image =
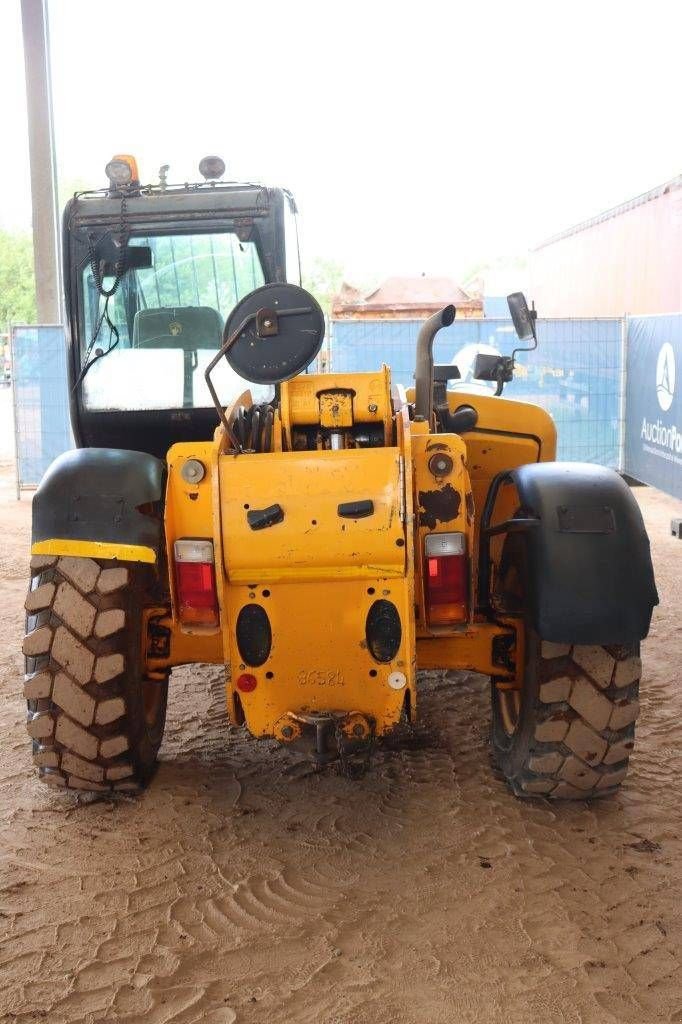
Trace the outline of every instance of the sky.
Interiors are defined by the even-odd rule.
[[[478,263],[521,256],[548,236],[668,180],[682,171],[682,81],[679,70],[682,6],[679,0],[514,0],[421,0],[417,3],[344,0],[239,3],[210,0],[49,0],[55,130],[60,183],[102,188],[105,164],[116,151],[136,153],[143,181],[157,180],[160,164],[170,163],[169,181],[195,180],[201,156],[217,152],[226,160],[229,175],[290,187],[299,204],[304,263],[334,259],[350,281],[364,282],[393,274],[445,274],[460,278]],[[4,157],[0,162],[0,228],[21,229],[31,225],[23,59],[19,0],[1,0],[0,135]]]

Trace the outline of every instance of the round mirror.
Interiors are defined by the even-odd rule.
[[[303,371],[315,358],[321,347],[325,330],[324,314],[315,298],[303,288],[290,284],[269,284],[254,290],[237,304],[228,318],[224,330],[224,342],[240,331],[226,354],[227,363],[244,379],[258,384],[275,384],[292,378]]]

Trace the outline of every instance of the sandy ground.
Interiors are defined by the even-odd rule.
[[[220,670],[204,668],[174,672],[168,725],[158,775],[144,797],[90,802],[52,793],[34,779],[24,727],[20,649],[29,529],[30,503],[13,501],[13,481],[6,468],[0,475],[0,687],[0,831],[0,1021],[100,1022],[109,1021],[305,1024],[451,1024],[457,1022],[597,1024],[682,1020],[682,784],[679,599],[682,543],[669,537],[669,521],[680,505],[651,490],[637,490],[651,532],[662,603],[644,651],[643,710],[632,771],[619,797],[589,805],[521,804],[491,774],[487,748],[488,694],[482,677],[436,675],[424,680],[422,742],[400,751],[379,752],[371,775],[354,784],[333,773],[313,774],[268,742],[256,742],[225,726]]]

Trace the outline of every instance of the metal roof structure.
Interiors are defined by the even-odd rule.
[[[533,251],[536,251],[571,236],[623,214],[635,208],[660,197],[672,191],[682,188],[682,173],[667,182],[650,190],[634,198],[552,236],[538,245]]]

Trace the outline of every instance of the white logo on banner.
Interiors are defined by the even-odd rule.
[[[666,341],[662,346],[659,352],[656,368],[656,389],[658,401],[662,411],[667,412],[672,405],[675,387],[675,376],[676,372],[674,351],[672,345]]]

